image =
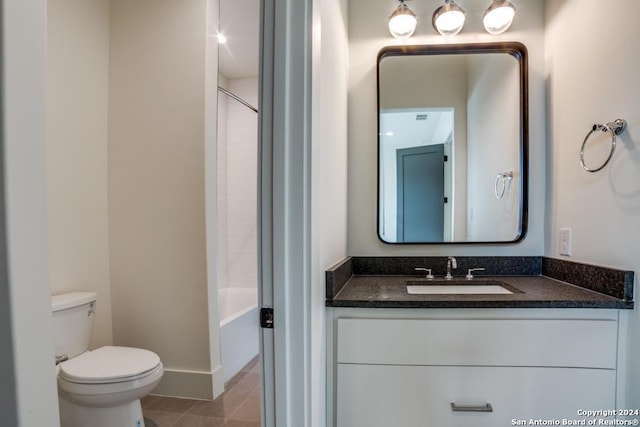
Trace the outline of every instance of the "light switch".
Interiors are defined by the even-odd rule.
[[[560,228],[559,237],[559,251],[560,255],[571,256],[571,228]]]

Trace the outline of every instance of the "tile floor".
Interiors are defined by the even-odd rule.
[[[143,398],[141,402],[144,416],[148,427],[260,427],[260,398],[259,367],[257,357],[229,382],[224,393],[213,401],[186,399],[152,395]]]

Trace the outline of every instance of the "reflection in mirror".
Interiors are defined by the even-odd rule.
[[[378,162],[378,235],[386,243],[511,242],[522,239],[526,231],[527,122],[526,117],[526,49],[520,43],[398,47],[383,48],[378,57],[378,111],[379,115]]]

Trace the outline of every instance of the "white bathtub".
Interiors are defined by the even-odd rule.
[[[259,342],[259,317],[257,303],[257,288],[224,288],[219,291],[220,329],[221,353],[221,360],[224,372],[225,382],[227,382],[258,354]]]

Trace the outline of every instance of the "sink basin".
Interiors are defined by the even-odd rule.
[[[513,294],[513,292],[505,287],[500,282],[494,281],[467,281],[463,282],[459,281],[446,281],[438,280],[426,281],[407,281],[407,292],[410,294]]]

